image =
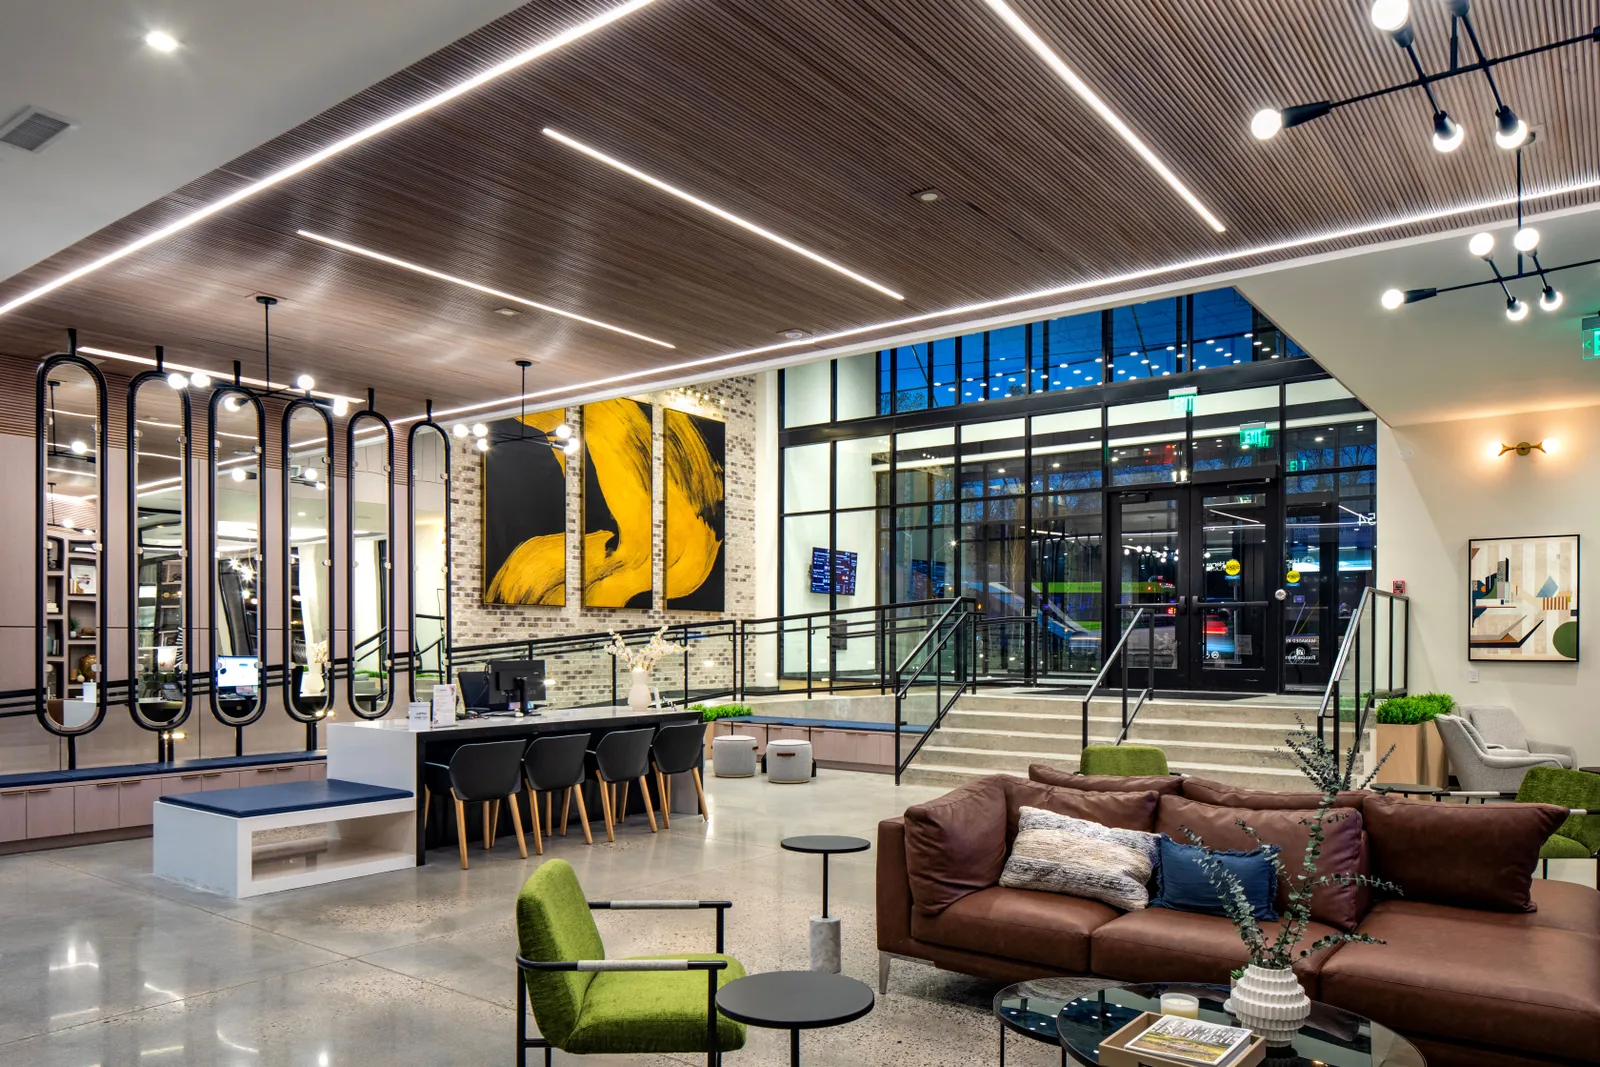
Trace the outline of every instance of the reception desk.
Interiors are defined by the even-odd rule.
[[[468,719],[449,725],[427,726],[400,719],[331,723],[327,728],[327,772],[329,778],[407,790],[421,798],[424,762],[447,762],[451,753],[462,744],[518,738],[528,740],[541,734],[591,733],[590,748],[607,731],[700,721],[700,712],[683,709],[659,708],[635,712],[626,707],[550,709],[525,717]],[[416,863],[426,864],[427,814],[418,803],[416,815]]]

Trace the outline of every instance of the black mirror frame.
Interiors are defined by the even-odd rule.
[[[179,714],[167,722],[156,723],[143,717],[138,704],[138,636],[137,613],[140,557],[138,539],[137,430],[137,399],[142,385],[152,382],[165,383],[167,372],[159,368],[136,376],[129,382],[127,403],[128,575],[128,704],[132,720],[142,729],[158,732],[174,730],[185,723],[191,715],[193,691],[193,582],[191,465],[192,461],[192,432],[191,405],[187,389],[178,391],[182,412],[181,480],[182,490],[183,628],[184,666],[179,675],[184,703]]]
[[[88,734],[103,722],[108,706],[107,626],[109,619],[109,593],[105,580],[108,573],[105,550],[108,514],[108,477],[109,439],[107,389],[105,378],[97,366],[77,354],[76,339],[74,335],[69,353],[52,355],[40,363],[36,376],[36,521],[37,541],[35,553],[35,713],[42,726],[52,734],[73,739]],[[47,533],[47,447],[45,434],[48,379],[53,369],[63,366],[75,366],[87,372],[96,386],[98,419],[96,465],[99,487],[97,495],[97,561],[99,583],[97,662],[101,666],[95,714],[82,728],[67,730],[49,718],[45,689],[45,627],[44,610],[46,581],[45,544]],[[76,766],[75,746],[69,749],[69,765]],[[65,692],[65,675],[63,671],[63,699]]]
[[[321,721],[334,709],[336,671],[332,669],[334,606],[332,600],[334,564],[334,537],[333,472],[334,433],[333,422],[323,404],[303,396],[285,406],[282,416],[281,458],[282,464],[282,576],[285,593],[282,634],[284,649],[282,684],[283,703],[289,718],[309,725]],[[303,713],[296,707],[293,683],[291,609],[294,592],[292,577],[290,435],[292,416],[299,410],[312,410],[322,418],[326,435],[325,466],[328,500],[325,516],[325,526],[328,546],[329,586],[330,597],[327,611],[330,663],[324,703],[315,713]]]
[[[394,641],[395,603],[393,547],[395,543],[394,432],[390,421],[371,407],[369,401],[369,407],[351,415],[346,424],[346,562],[345,573],[347,626],[346,631],[347,669],[346,703],[349,710],[359,718],[370,720],[382,718],[393,708],[396,693]],[[379,661],[388,674],[385,699],[381,706],[370,713],[361,709],[355,697],[355,635],[353,629],[354,604],[356,441],[357,424],[364,420],[376,421],[384,430],[386,442],[385,478],[387,506],[387,535],[390,547],[390,555],[382,581],[386,582],[382,626],[388,652]]]
[[[451,545],[451,437],[448,431],[433,420],[431,416],[412,425],[407,437],[408,476],[407,585],[407,601],[410,614],[408,672],[411,701],[417,701],[416,674],[418,669],[416,627],[417,610],[416,595],[416,456],[415,444],[420,430],[430,429],[438,434],[443,444],[445,489],[443,507],[443,521],[445,538],[444,569],[445,604],[441,640],[440,661],[447,681],[449,676],[448,654],[452,632],[453,564]]]
[[[208,402],[207,489],[208,556],[208,656],[207,687],[210,707],[214,717],[225,726],[240,729],[259,721],[267,708],[267,617],[268,595],[265,530],[267,503],[265,468],[266,423],[263,404],[255,394],[236,384],[226,383],[215,388]],[[218,622],[216,618],[218,564],[216,498],[218,447],[217,418],[218,408],[229,395],[241,396],[255,409],[257,420],[257,491],[258,497],[256,581],[257,658],[260,681],[254,712],[240,719],[229,719],[221,709],[215,684]]]

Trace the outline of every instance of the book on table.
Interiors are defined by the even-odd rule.
[[[1163,1016],[1123,1046],[1130,1051],[1156,1054],[1172,1060],[1208,1067],[1223,1067],[1249,1046],[1254,1033],[1247,1029],[1176,1016]]]

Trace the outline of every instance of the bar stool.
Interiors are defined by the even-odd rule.
[[[692,775],[697,795],[700,815],[705,819],[707,812],[699,766],[704,744],[705,726],[698,722],[664,725],[655,734],[650,753],[665,828],[670,830],[670,815],[671,799],[669,776],[686,772]]]
[[[452,754],[447,765],[430,761],[424,764],[424,822],[428,815],[433,794],[449,792],[455,800],[457,832],[462,870],[468,869],[468,860],[465,821],[465,803],[483,803],[484,850],[492,849],[500,801],[509,800],[521,856],[526,859],[527,853],[516,796],[520,789],[519,777],[524,743],[519,740],[464,744]]]
[[[658,832],[646,777],[649,768],[651,744],[655,729],[646,727],[637,729],[612,731],[604,734],[591,752],[595,775],[599,782],[608,842],[615,842],[614,825],[621,821],[626,804],[628,783],[635,780],[639,781],[652,833]],[[622,787],[620,808],[612,794],[619,783]]]
[[[552,835],[554,791],[563,791],[561,835],[566,837],[571,800],[576,796],[582,830],[587,844],[593,844],[582,788],[586,778],[586,758],[589,733],[536,737],[527,747],[522,757],[522,773],[529,792],[536,854],[543,855],[543,837]],[[539,792],[547,793],[543,835],[540,829]]]

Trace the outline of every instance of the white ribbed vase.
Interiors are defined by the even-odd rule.
[[[1284,1046],[1290,1044],[1310,1014],[1311,1002],[1291,969],[1274,969],[1251,964],[1232,989],[1231,1006],[1241,1025],[1260,1035],[1269,1046]]]
[[[628,707],[635,712],[642,712],[649,709],[651,701],[648,672],[641,668],[634,668],[631,673],[632,677],[632,682],[628,698]]]

